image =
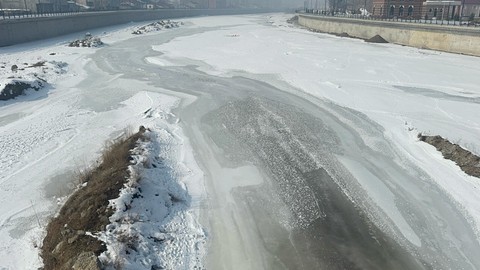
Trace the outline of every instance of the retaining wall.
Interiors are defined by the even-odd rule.
[[[351,36],[368,39],[376,35],[380,35],[386,40],[391,43],[399,44],[409,46],[470,55],[480,56],[480,28],[469,28],[465,26],[460,27],[458,26],[432,25],[368,20],[319,16],[298,14],[298,23],[303,26],[323,32],[339,34],[346,33]]]
[[[260,9],[205,9],[201,10],[183,9],[166,9],[164,10],[135,10],[121,11],[99,12],[89,12],[60,16],[32,18],[27,18],[4,20],[0,20],[0,47],[59,36],[62,35],[102,27],[131,22],[188,17],[214,15],[223,15],[246,14],[272,12],[272,10]]]

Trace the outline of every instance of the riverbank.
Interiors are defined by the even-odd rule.
[[[473,28],[453,26],[421,24],[368,20],[348,18],[324,16],[319,16],[303,14],[298,14],[298,23],[305,27],[321,31],[322,32],[340,34],[346,33],[350,36],[365,39],[369,39],[378,35],[390,43],[414,47],[424,49],[428,49],[446,52],[471,55],[476,56],[480,56],[480,48],[478,45],[480,42],[480,28]]]

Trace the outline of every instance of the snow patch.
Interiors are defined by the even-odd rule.
[[[192,173],[181,160],[177,160],[172,153],[182,148],[175,136],[166,130],[155,130],[145,132],[146,141],[139,141],[137,146],[132,152],[132,164],[129,169],[131,175],[117,199],[110,201],[110,206],[116,210],[110,218],[111,224],[107,226],[107,231],[98,237],[107,244],[107,251],[100,256],[101,260],[108,269],[117,269],[118,265],[125,269],[202,269],[205,252],[206,236],[202,228],[196,220],[196,214],[190,210],[192,200],[186,188],[184,181],[192,177]]]

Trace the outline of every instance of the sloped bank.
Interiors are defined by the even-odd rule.
[[[206,236],[191,207],[192,198],[184,185],[188,177],[192,175],[190,169],[186,167],[181,158],[176,157],[178,148],[182,143],[170,140],[173,135],[166,130],[153,128],[148,130],[141,126],[139,132],[127,138],[121,139],[106,149],[102,156],[102,163],[96,168],[80,177],[82,183],[79,188],[67,201],[58,214],[47,227],[47,235],[43,242],[42,253],[45,269],[77,269],[88,270],[111,269],[204,269],[203,260],[205,254]]]
[[[445,159],[453,160],[466,174],[476,177],[480,178],[480,158],[469,151],[464,149],[460,146],[458,144],[454,144],[445,139],[440,136],[430,136],[419,134],[418,135],[419,140],[427,143],[435,147],[439,151],[441,152]]]
[[[145,130],[142,126],[136,134],[120,140],[108,147],[103,154],[101,164],[96,168],[80,176],[79,182],[83,186],[73,194],[62,207],[58,215],[51,220],[47,227],[47,234],[44,239],[41,254],[44,264],[44,268],[49,270],[60,269],[100,269],[100,264],[97,258],[102,252],[107,251],[104,243],[93,236],[94,233],[104,231],[106,226],[110,223],[109,218],[113,213],[113,209],[109,208],[109,201],[118,197],[121,189],[129,177],[128,167],[130,163],[131,156],[130,151],[136,146],[136,142],[143,139]]]
[[[95,12],[86,12],[62,16],[17,19],[15,20],[0,20],[0,47],[49,38],[96,28],[115,25],[132,22],[137,22],[153,20],[200,16],[228,15],[249,14],[284,11],[279,9],[253,9],[171,9],[149,10],[130,10]]]
[[[459,27],[409,23],[381,21],[355,19],[351,18],[346,18],[298,14],[298,23],[303,26],[323,32],[340,34],[345,33],[351,36],[365,39],[369,39],[378,35],[390,43],[392,43],[414,47],[476,56],[480,56],[480,29],[476,28]]]

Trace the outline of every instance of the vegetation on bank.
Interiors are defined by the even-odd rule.
[[[129,177],[128,167],[130,163],[131,156],[130,151],[135,148],[137,140],[144,140],[145,127],[141,127],[138,132],[130,136],[126,135],[107,146],[102,154],[100,166],[79,175],[80,188],[72,194],[63,206],[57,216],[50,221],[47,227],[47,233],[44,239],[41,254],[44,264],[44,268],[49,270],[62,269],[101,269],[97,256],[106,250],[104,243],[93,236],[97,232],[104,231],[106,226],[110,223],[109,218],[113,213],[113,209],[109,208],[109,200],[118,198],[120,190]]]

